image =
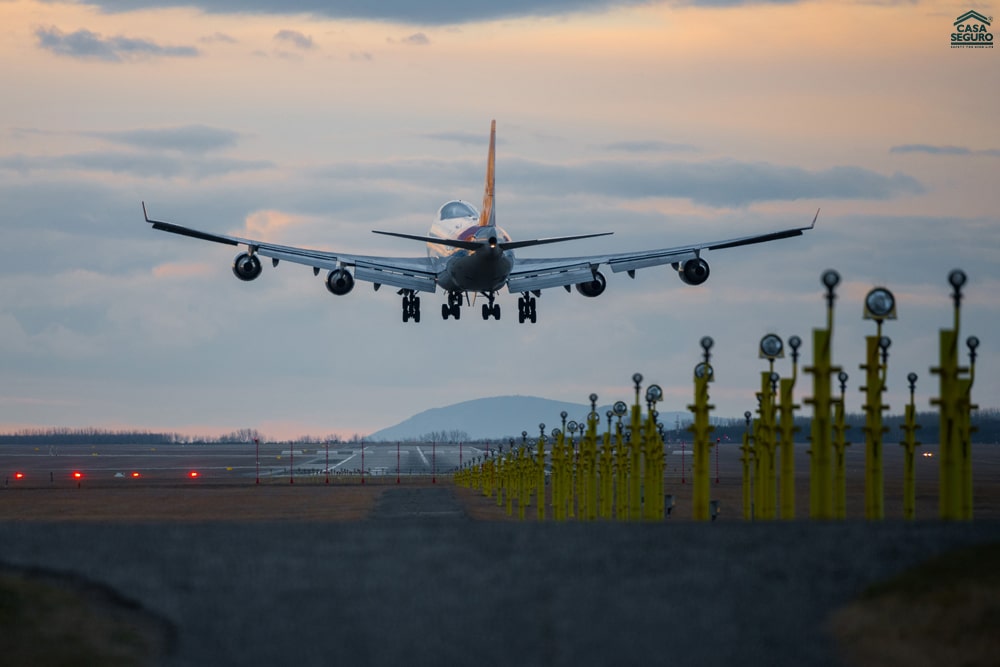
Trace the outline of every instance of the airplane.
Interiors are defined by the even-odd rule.
[[[329,292],[340,297],[351,292],[357,280],[371,282],[377,291],[383,284],[398,288],[402,301],[402,322],[420,322],[420,292],[434,293],[440,286],[448,297],[441,307],[442,318],[460,320],[463,302],[470,304],[469,294],[483,296],[488,301],[482,304],[482,319],[501,319],[500,305],[495,303],[497,292],[505,286],[510,293],[518,293],[518,322],[537,322],[537,302],[542,290],[561,286],[569,292],[573,286],[585,297],[597,297],[605,291],[607,282],[599,267],[606,264],[613,273],[625,272],[634,279],[637,269],[670,264],[685,284],[698,286],[707,280],[711,269],[701,253],[799,236],[815,227],[819,210],[810,225],[731,239],[652,250],[561,258],[516,258],[514,249],[608,235],[612,232],[513,241],[505,230],[496,225],[494,204],[496,120],[491,125],[483,203],[481,210],[462,200],[452,200],[441,206],[427,236],[372,230],[374,233],[427,243],[426,257],[391,257],[356,255],[289,246],[203,231],[149,217],[143,201],[143,216],[153,229],[248,249],[236,256],[231,270],[242,281],[255,281],[262,274],[261,256],[271,259],[274,268],[283,260],[312,267],[314,276],[327,269],[325,283]]]

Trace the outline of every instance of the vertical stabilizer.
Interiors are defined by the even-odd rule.
[[[495,147],[496,123],[493,119],[491,125],[489,149],[485,184],[483,202],[480,215],[479,226],[491,226],[495,225],[494,203],[494,181]]]

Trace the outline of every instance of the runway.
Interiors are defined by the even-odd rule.
[[[105,445],[64,445],[60,446],[4,445],[0,448],[0,474],[5,485],[16,484],[23,488],[76,486],[78,482],[102,486],[109,483],[126,482],[138,485],[199,480],[205,483],[254,483],[258,476],[266,483],[276,483],[296,478],[301,482],[314,481],[318,478],[356,476],[377,477],[450,475],[459,466],[484,453],[484,449],[474,445],[421,443],[366,444],[296,445],[270,443],[245,444]],[[17,472],[24,476],[17,480]]]

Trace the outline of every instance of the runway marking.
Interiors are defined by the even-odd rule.
[[[424,454],[419,446],[418,447],[417,445],[416,450],[422,461],[425,466],[429,466],[430,464],[428,460]]]

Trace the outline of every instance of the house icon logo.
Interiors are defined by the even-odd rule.
[[[989,30],[994,17],[987,17],[971,9],[957,18],[953,23],[954,29],[951,35],[951,48],[993,48],[993,35]]]

